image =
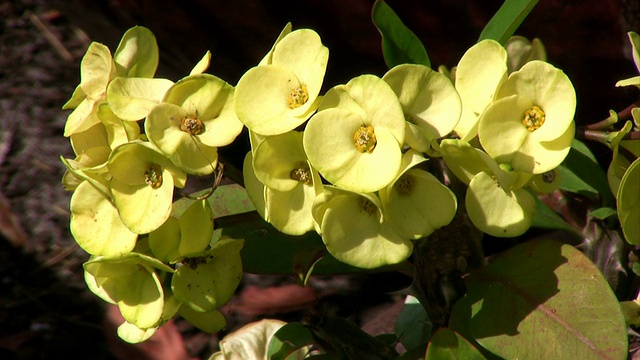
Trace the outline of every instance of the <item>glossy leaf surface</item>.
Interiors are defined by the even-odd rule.
[[[596,266],[574,247],[550,240],[534,240],[515,247],[501,254],[488,266],[469,275],[465,280],[468,290],[467,297],[462,302],[468,306],[457,306],[452,317],[460,323],[460,314],[469,311],[465,319],[469,334],[486,349],[504,358],[523,358],[542,359],[546,358],[605,359],[625,359],[627,352],[627,338],[624,318],[619,303],[608,284]]]
[[[406,63],[421,64],[430,67],[430,61],[426,51],[423,45],[413,32],[405,26],[393,10],[382,0],[377,0],[373,6],[372,15],[372,20],[382,36],[382,45],[383,53],[387,66],[391,68],[397,65]]]
[[[535,6],[538,2],[538,0],[506,0],[500,8],[485,27],[482,32],[479,38],[479,41],[486,39],[492,39],[497,41],[504,45],[509,38],[514,34],[516,30],[524,20],[529,13]]]

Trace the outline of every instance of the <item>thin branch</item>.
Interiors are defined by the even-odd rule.
[[[611,116],[598,122],[581,127],[582,129],[589,130],[603,130],[609,127],[616,122],[612,122]],[[618,117],[618,121],[627,119],[631,117],[631,111],[633,108],[640,107],[640,99],[635,102],[631,104],[621,111],[617,113]]]
[[[41,21],[39,17],[29,11],[28,15],[30,20],[42,33],[45,38],[61,57],[65,60],[70,62],[74,61],[74,57],[71,53],[58,38],[49,28],[45,23]]]

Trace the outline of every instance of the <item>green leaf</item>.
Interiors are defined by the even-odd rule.
[[[621,180],[617,195],[618,205],[617,211],[622,227],[623,233],[627,242],[631,244],[640,244],[640,234],[638,230],[640,226],[640,158],[638,158],[628,168]]]
[[[617,214],[616,210],[612,208],[606,207],[602,207],[589,212],[588,216],[591,217],[601,220],[603,220],[609,217]]]
[[[256,212],[245,214],[239,216],[217,219],[217,226],[222,227],[222,235],[246,240],[241,253],[244,271],[249,273],[268,274],[293,274],[310,266],[304,259],[309,258],[300,254],[306,252],[313,253],[326,252],[325,247],[320,236],[313,231],[301,236],[285,235],[259,217]],[[314,274],[319,275],[360,272],[362,269],[341,263],[327,253],[314,265]]]
[[[471,300],[467,295],[457,301],[454,305],[451,313],[448,326],[451,329],[471,343],[476,349],[481,352],[486,359],[493,360],[503,360],[502,358],[497,356],[481,346],[473,337],[469,328],[469,323],[471,319]]]
[[[305,346],[313,344],[313,336],[308,327],[300,323],[288,323],[275,332],[268,345],[268,359],[273,360],[284,360],[293,352]]]
[[[606,173],[598,163],[595,157],[586,145],[578,140],[574,140],[572,144],[571,149],[564,162],[560,167],[562,174],[562,180],[560,189],[592,197],[600,197],[603,201],[603,205],[608,206],[612,205],[614,199],[609,186]]]
[[[212,195],[207,198],[212,209],[213,218],[238,214],[248,212],[256,210],[255,209],[244,188],[237,184],[230,184],[228,185],[222,185],[217,187]],[[174,202],[172,210],[172,216],[180,217],[183,212],[193,204],[196,200],[185,197]],[[207,189],[191,194],[192,197],[198,197],[206,194],[211,190]]]
[[[453,359],[464,359],[479,360],[486,359],[477,348],[459,334],[448,328],[441,328],[433,335],[426,352],[426,360]]]
[[[382,36],[382,45],[383,53],[387,66],[391,68],[397,65],[406,63],[421,64],[429,67],[431,66],[429,58],[423,45],[413,32],[405,26],[394,11],[382,0],[376,0],[373,6],[372,13],[372,20]]]
[[[509,38],[514,34],[516,30],[524,20],[532,9],[536,6],[539,0],[506,0],[503,4],[487,24],[481,33],[478,41],[489,39],[495,40],[504,45]]]
[[[633,271],[636,275],[640,276],[640,262],[636,261],[631,265],[632,272]]]
[[[630,326],[636,327],[640,326],[640,304],[636,301],[621,301],[621,305],[625,318],[626,323]]]
[[[475,340],[488,350],[504,358],[561,359],[626,359],[628,344],[625,321],[620,305],[604,277],[595,265],[583,254],[573,247],[553,240],[542,239],[521,244],[501,254],[488,266],[471,273],[465,280],[468,292],[464,301],[468,304],[466,318],[469,332]],[[453,311],[466,311],[463,307]],[[452,313],[452,318],[461,317]]]
[[[409,295],[406,299],[404,306],[397,318],[394,328],[395,333],[399,341],[403,344],[405,348],[409,350],[425,345],[429,341],[429,337],[432,329],[432,325],[424,308],[418,300],[414,297]]]
[[[534,196],[536,203],[536,208],[534,216],[532,223],[532,227],[535,227],[545,229],[549,229],[566,230],[572,232],[576,232],[576,229],[574,228],[563,219],[536,196]]]

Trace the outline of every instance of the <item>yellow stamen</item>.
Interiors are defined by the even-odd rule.
[[[301,85],[301,87],[292,90],[289,95],[288,100],[288,104],[291,109],[294,109],[303,105],[309,100],[309,97],[306,85]]]
[[[534,105],[532,108],[525,111],[523,121],[522,119],[522,124],[526,127],[528,131],[533,132],[538,129],[544,124],[546,115],[543,110],[539,107]]]
[[[162,168],[155,164],[149,164],[144,174],[145,178],[145,183],[155,189],[159,188],[162,184],[163,180],[162,172]]]
[[[373,127],[369,125],[361,125],[355,133],[353,138],[355,146],[360,153],[371,153],[376,146],[377,142]]]
[[[301,164],[299,167],[295,168],[290,172],[290,176],[292,180],[296,180],[303,183],[307,185],[312,185],[313,181],[312,180],[312,175],[308,165],[306,164]]]
[[[191,135],[200,135],[205,131],[205,127],[202,121],[196,117],[191,115],[189,115],[182,119],[180,126],[180,130],[188,133]]]

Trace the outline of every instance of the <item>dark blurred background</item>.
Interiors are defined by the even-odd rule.
[[[216,337],[199,333],[179,321],[154,344],[133,349],[113,339],[113,321],[102,302],[85,289],[81,265],[88,257],[75,244],[68,231],[68,194],[59,183],[64,170],[58,156],[72,157],[71,148],[61,133],[68,113],[59,109],[79,82],[79,62],[90,41],[102,42],[114,51],[122,34],[135,24],[149,27],[159,39],[161,65],[156,76],[177,80],[186,75],[208,49],[213,55],[210,72],[233,84],[264,56],[285,24],[292,21],[294,28],[314,28],[331,51],[324,90],[367,72],[381,76],[387,70],[380,48],[381,39],[369,16],[374,0],[310,0],[306,1],[206,0],[165,1],[149,0],[0,0],[0,205],[0,359],[90,358],[95,359],[129,358],[172,359],[207,356],[215,347]],[[516,33],[529,38],[539,37],[547,48],[549,61],[567,73],[579,94],[576,120],[580,126],[608,117],[608,109],[621,110],[638,99],[638,88],[614,88],[615,81],[637,75],[631,56],[626,31],[640,31],[640,9],[639,0],[541,0]],[[454,66],[467,48],[475,43],[483,27],[503,2],[499,0],[390,0],[386,1],[424,43],[434,66]],[[235,301],[233,325],[267,314],[301,310],[324,290],[299,290],[288,285],[278,298],[273,292],[280,280],[250,277]],[[381,287],[382,279],[349,279],[326,287],[351,289],[351,294]],[[221,152],[238,166],[247,149],[246,136]],[[610,150],[590,144],[604,165],[610,157]],[[278,299],[285,308],[269,309],[268,299]],[[391,276],[387,283],[398,281]]]
[[[186,1],[158,1],[150,0],[124,1],[56,0],[52,4],[93,39],[115,48],[122,33],[131,26],[142,25],[151,29],[157,36],[161,52],[161,66],[157,74],[176,80],[185,75],[208,49],[214,54],[210,72],[234,84],[246,70],[255,65],[269,49],[282,28],[290,20],[295,28],[308,27],[316,30],[331,53],[325,83],[325,90],[334,85],[343,83],[363,73],[384,74],[386,67],[380,51],[380,37],[369,16],[374,0],[310,0],[302,2],[245,0],[227,1],[190,0]],[[576,118],[579,124],[590,123],[607,116],[609,109],[622,109],[635,99],[634,89],[617,89],[613,86],[617,80],[633,75],[637,72],[631,59],[626,32],[631,30],[640,31],[640,8],[638,0],[541,0],[516,33],[529,38],[539,37],[546,46],[550,62],[567,72],[576,87],[579,101]],[[454,66],[466,49],[476,41],[482,29],[501,4],[502,0],[432,0],[422,1],[388,0],[389,4],[406,24],[425,44],[434,68],[440,65]]]

